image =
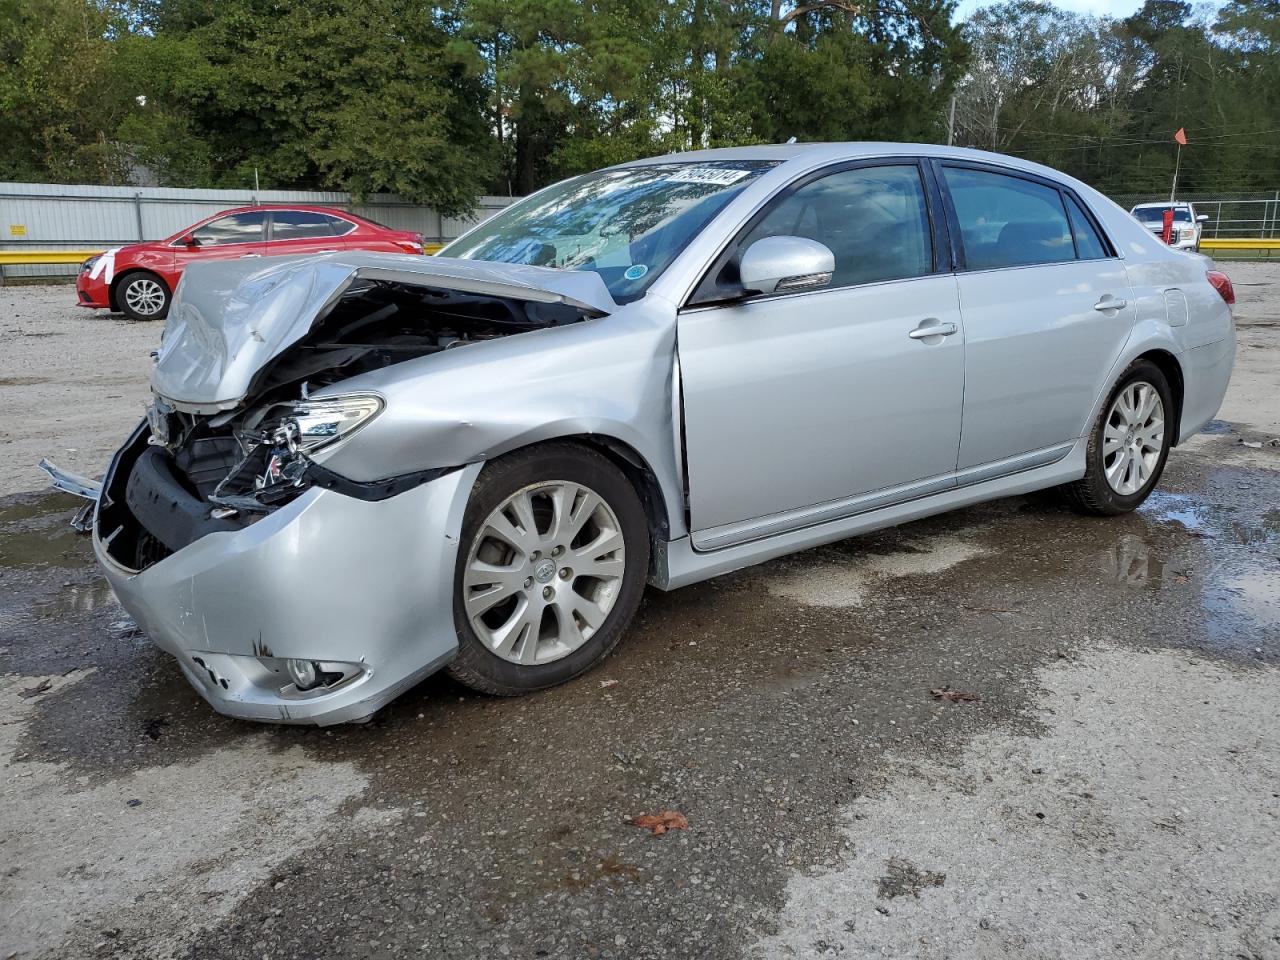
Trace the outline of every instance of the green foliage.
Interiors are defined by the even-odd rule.
[[[1063,169],[1107,191],[1158,195],[1170,189],[1176,157],[1175,130],[1185,127],[1189,141],[1181,156],[1178,190],[1189,193],[1274,190],[1280,177],[1280,3],[1270,0],[1227,3],[1213,17],[1180,0],[1148,0],[1136,14],[1123,19],[1076,16],[1035,0],[1016,0],[980,10],[966,26],[973,62],[957,93],[957,143],[1017,154]]]
[[[1181,184],[1188,190],[1275,189],[1280,168],[1280,0],[1229,0],[1215,12],[1178,0],[1148,0],[1138,13],[1123,19],[1074,15],[1039,0],[1005,0],[956,25],[953,0],[450,0],[434,5],[405,0],[0,0],[0,178],[125,183],[142,168],[171,185],[250,186],[319,188],[397,193],[453,213],[465,210],[480,192],[525,193],[565,176],[647,155],[716,146],[788,140],[945,140],[954,92],[956,143],[1030,156],[1112,190],[1156,192],[1172,178],[1174,130],[1185,126],[1192,143],[1182,155]]]

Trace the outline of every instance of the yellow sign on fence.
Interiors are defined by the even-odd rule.
[[[25,224],[9,224],[9,235],[15,238],[26,237],[27,231]]]

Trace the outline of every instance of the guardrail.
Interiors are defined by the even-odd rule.
[[[0,250],[0,265],[65,264],[77,264],[92,256],[102,254],[102,249],[96,250]]]
[[[1268,238],[1214,237],[1216,238],[1202,238],[1200,245],[1202,249],[1251,250],[1265,250],[1280,249],[1280,237]]]
[[[0,286],[4,281],[3,267],[10,265],[75,265],[81,263],[89,257],[101,254],[103,250],[0,250]],[[443,248],[443,243],[429,243],[424,245],[424,254],[433,255]]]
[[[26,250],[20,251],[0,250],[0,268],[7,265],[28,265],[32,264],[69,265],[79,264],[89,257],[101,254],[102,250]],[[1200,245],[1202,249],[1237,250],[1280,250],[1280,238],[1255,238],[1220,237],[1216,238],[1203,238]],[[443,248],[443,244],[424,244],[424,252],[428,255],[433,255]],[[3,276],[0,272],[0,283]]]

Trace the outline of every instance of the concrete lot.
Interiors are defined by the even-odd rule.
[[[1219,421],[1173,453],[1160,491],[1134,516],[1085,520],[1037,497],[1001,501],[825,548],[670,594],[648,593],[630,637],[604,666],[569,686],[517,701],[475,697],[439,678],[424,683],[363,727],[316,730],[254,726],[217,717],[121,614],[67,522],[75,501],[43,493],[32,465],[43,454],[93,474],[140,415],[157,328],[76,310],[67,287],[0,290],[0,957],[256,958],[687,957],[1280,957],[1280,449],[1264,442],[1280,435],[1280,266],[1229,264],[1241,300],[1238,369]],[[625,821],[669,808],[685,813],[690,829],[654,837]],[[931,697],[942,686],[977,696],[958,703]]]

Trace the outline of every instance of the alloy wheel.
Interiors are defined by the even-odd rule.
[[[1136,381],[1125,386],[1116,397],[1107,416],[1103,432],[1102,457],[1105,475],[1109,485],[1116,493],[1126,496],[1134,495],[1146,485],[1156,469],[1163,451],[1165,428],[1165,414],[1162,400],[1157,388],[1145,381]]]
[[[124,294],[125,301],[129,308],[139,315],[144,316],[151,316],[156,314],[163,308],[165,300],[165,294],[163,289],[157,281],[145,277],[141,277],[130,282],[125,289]]]
[[[546,481],[524,487],[505,499],[481,524],[469,549],[462,581],[463,603],[471,628],[488,649],[501,658],[523,665],[544,664],[563,658],[583,646],[604,623],[618,598],[625,568],[624,536],[615,512],[599,494],[584,485],[568,481]]]

